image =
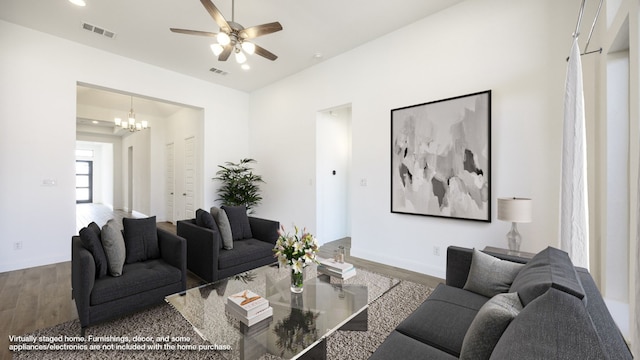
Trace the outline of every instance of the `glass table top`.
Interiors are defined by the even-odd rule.
[[[304,291],[300,294],[295,294],[290,291],[290,269],[273,266],[266,266],[227,279],[198,287],[166,297],[166,301],[174,307],[193,327],[200,336],[218,348],[232,348],[228,351],[221,351],[220,355],[229,359],[257,359],[265,355],[274,356],[286,359],[294,359],[301,355],[365,310],[371,302],[378,298],[398,284],[399,280],[358,269],[355,276],[347,280],[342,280],[324,275],[318,276],[315,265],[305,268]],[[250,290],[266,298],[273,309],[273,316],[252,326],[248,327],[224,310],[227,297],[245,290]]]

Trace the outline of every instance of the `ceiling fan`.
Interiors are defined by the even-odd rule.
[[[172,32],[191,35],[214,37],[217,39],[217,43],[211,45],[211,49],[218,58],[219,61],[226,61],[233,52],[238,63],[242,64],[244,69],[248,69],[245,53],[252,55],[254,53],[273,61],[277,59],[276,55],[250,41],[258,37],[282,30],[282,25],[278,22],[274,22],[246,28],[234,21],[234,10],[235,0],[232,0],[232,21],[227,21],[211,0],[200,0],[203,5],[219,27],[220,33],[174,28],[169,28]]]

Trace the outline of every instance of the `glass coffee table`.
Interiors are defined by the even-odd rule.
[[[278,357],[285,359],[310,358],[326,358],[326,338],[338,329],[367,331],[367,308],[369,304],[397,285],[399,280],[358,269],[355,276],[345,281],[324,275],[318,275],[315,266],[305,268],[304,290],[300,295],[290,292],[290,270],[273,266],[265,266],[255,270],[166,297],[166,301],[174,307],[192,326],[201,337],[223,351],[218,352],[225,358],[247,360]],[[273,309],[273,316],[250,327],[246,326],[225,311],[225,303],[228,296],[245,290],[250,290],[266,298]]]

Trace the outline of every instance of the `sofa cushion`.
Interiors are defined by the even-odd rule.
[[[109,219],[102,229],[102,234],[101,238],[108,265],[109,274],[113,276],[121,276],[126,257],[126,249],[121,227],[118,224],[114,219]]]
[[[218,230],[217,225],[211,213],[202,209],[197,209],[196,212],[196,225],[217,231]]]
[[[603,350],[600,339],[595,331],[590,317],[582,301],[576,297],[554,288],[549,288],[546,292],[529,303],[523,309],[507,328],[493,350],[490,359],[589,359],[607,359],[611,358]]]
[[[91,305],[97,305],[144,292],[182,281],[182,275],[179,269],[168,264],[161,259],[151,260],[124,265],[123,274],[119,277],[106,277],[95,282],[90,298]]]
[[[249,262],[267,257],[273,258],[273,245],[269,243],[255,239],[246,239],[246,240],[235,242],[233,250],[221,250],[219,256],[218,265],[219,269],[223,269],[247,263]]]
[[[124,236],[126,251],[126,258],[125,263],[129,264],[150,259],[156,259],[160,257],[160,252],[158,243],[156,217],[155,216],[141,219],[123,218]]]
[[[232,235],[233,240],[240,240],[253,238],[253,237],[248,217],[247,212],[246,206],[243,205],[239,206],[221,206],[227,215],[230,224]]]
[[[453,360],[457,358],[447,353],[416,340],[397,331],[393,331],[385,340],[369,359],[369,360],[388,359],[418,359],[441,360]]]
[[[554,288],[572,295],[580,299],[584,298],[585,294],[575,269],[567,253],[556,248],[548,247],[533,257],[518,274],[514,280],[509,292],[517,292],[522,302],[525,307],[536,298],[544,293],[550,288]]]
[[[464,337],[469,327],[479,310],[490,298],[458,288],[440,284],[420,307],[397,326],[396,330],[405,335],[457,357],[460,353]],[[435,326],[425,326],[425,324],[432,324]]]
[[[96,277],[101,278],[107,275],[108,265],[107,259],[100,238],[100,229],[93,221],[88,227],[82,228],[79,232],[82,244],[93,256],[96,269]],[[95,227],[99,228],[97,232],[95,231]],[[95,225],[93,228],[91,224]]]
[[[602,346],[611,359],[621,360],[632,359],[630,351],[617,325],[613,319],[592,277],[586,269],[582,268],[576,268],[577,273],[585,291],[585,298],[590,299],[586,304],[586,308],[594,325],[594,329],[600,338]]]
[[[233,240],[230,223],[226,213],[224,210],[217,207],[211,207],[210,211],[218,227],[223,244],[223,248],[228,250],[233,249]]]
[[[497,294],[488,301],[481,308],[471,324],[464,338],[460,355],[460,360],[480,360],[489,359],[496,344],[509,324],[518,314],[522,309],[522,305],[516,292],[506,294]]]
[[[499,259],[475,249],[474,248],[468,277],[463,289],[468,290],[490,298],[498,294],[508,292],[517,274],[525,265]]]

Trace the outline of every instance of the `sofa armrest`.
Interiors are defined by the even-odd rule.
[[[218,266],[218,262],[222,241],[220,233],[218,231],[196,225],[194,220],[182,220],[177,222],[177,234],[187,240],[187,262],[189,270],[208,282],[217,280]]]
[[[466,282],[471,264],[473,249],[471,249],[453,246],[448,246],[447,251],[446,278],[446,285],[453,286],[459,288],[463,288]]]
[[[92,255],[83,245],[79,236],[72,236],[72,293],[75,300],[77,310],[80,321],[82,327],[86,327],[90,322],[89,316],[90,296],[95,283],[96,271],[95,261]]]
[[[249,216],[249,220],[252,234],[255,239],[267,242],[275,245],[278,238],[278,231],[281,224],[277,221],[269,220],[260,218],[250,217]]]
[[[186,239],[162,229],[158,228],[157,230],[159,247],[161,256],[164,261],[180,270],[182,274],[182,287],[184,291],[186,288],[187,254]]]

